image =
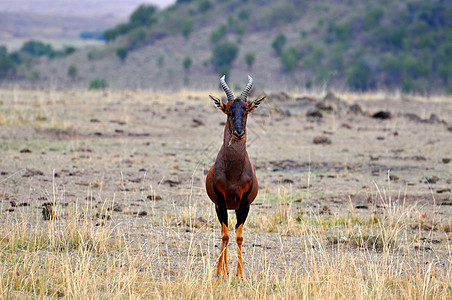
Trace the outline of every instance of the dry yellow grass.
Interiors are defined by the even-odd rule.
[[[451,253],[440,258],[413,250],[411,241],[405,238],[412,220],[413,208],[398,208],[396,212],[387,211],[374,225],[362,226],[350,220],[359,217],[351,216],[347,225],[347,217],[333,218],[337,223],[329,223],[324,218],[307,216],[305,220],[295,222],[293,214],[282,216],[277,212],[278,219],[271,221],[277,229],[263,228],[266,223],[261,216],[252,217],[249,222],[249,234],[266,236],[265,231],[275,231],[282,236],[294,236],[304,240],[302,249],[287,249],[284,240],[280,240],[280,254],[270,257],[259,253],[250,248],[245,255],[247,278],[242,282],[237,282],[232,274],[227,281],[212,277],[215,258],[219,251],[214,247],[215,237],[207,244],[197,240],[197,230],[215,232],[215,229],[191,227],[193,231],[188,241],[169,240],[158,244],[152,241],[157,231],[164,230],[165,225],[157,224],[153,226],[154,232],[145,233],[151,241],[133,238],[135,230],[124,224],[107,221],[104,226],[98,226],[86,217],[88,212],[73,212],[70,217],[45,223],[35,222],[29,215],[7,216],[0,232],[0,292],[3,298],[39,298],[56,297],[79,298],[130,298],[199,299],[238,298],[305,299],[448,299],[452,296]],[[328,242],[328,228],[343,223],[349,236],[359,235],[366,231],[389,240],[379,249],[362,245],[355,247],[344,238],[330,246]],[[170,255],[167,250],[176,246],[187,249],[178,255]],[[287,259],[290,251],[297,254]]]

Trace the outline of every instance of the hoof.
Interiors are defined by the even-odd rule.
[[[227,280],[229,273],[225,276],[221,276],[218,274],[214,275],[214,278],[219,279],[223,279],[223,282],[227,282]]]

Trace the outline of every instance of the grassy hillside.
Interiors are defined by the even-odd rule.
[[[110,88],[117,89],[126,88],[179,89],[185,86],[192,88],[209,88],[216,82],[219,74],[229,74],[231,79],[241,85],[247,73],[251,73],[261,85],[268,89],[293,90],[316,87],[329,87],[355,90],[400,89],[405,92],[432,93],[452,92],[452,18],[452,4],[442,1],[401,0],[394,3],[386,0],[374,1],[348,1],[339,3],[330,1],[282,1],[252,0],[244,1],[184,0],[164,10],[155,10],[147,5],[137,8],[127,23],[120,24],[105,32],[108,42],[102,47],[77,52],[63,59],[44,60],[18,72],[22,78],[29,78],[32,71],[40,76],[33,76],[35,84],[80,87],[86,88],[93,79],[103,80]],[[67,75],[69,66],[77,68],[77,77]]]

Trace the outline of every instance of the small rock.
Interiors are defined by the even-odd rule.
[[[344,123],[340,126],[343,127],[347,129],[352,129],[353,128],[350,124],[346,123]]]
[[[312,118],[322,118],[323,116],[323,114],[318,110],[310,110],[306,112],[306,116]]]
[[[140,211],[138,214],[138,216],[147,216],[148,213],[145,211]]]
[[[431,247],[429,246],[421,246],[417,245],[413,248],[415,248],[415,250],[423,251],[427,251],[431,250]]]
[[[31,168],[27,168],[25,173],[21,176],[24,177],[31,177],[37,175],[43,175],[45,174],[41,171],[36,169]]]
[[[79,147],[75,149],[75,151],[80,152],[93,152],[93,150],[87,147]]]
[[[194,118],[192,121],[193,122],[191,126],[191,127],[195,127],[204,126],[205,124],[202,120]]]
[[[331,144],[332,142],[330,138],[326,136],[317,136],[313,139],[313,143],[316,144]]]
[[[354,104],[349,107],[349,111],[355,114],[363,114],[363,111],[360,105],[355,103],[356,104]]]
[[[392,118],[391,117],[391,113],[388,111],[379,111],[375,113],[372,116],[372,118],[384,120]]]
[[[166,183],[168,184],[172,187],[180,184],[180,180],[176,177],[178,176],[173,176],[175,177],[171,177],[163,181],[165,182],[162,183]]]
[[[389,178],[391,181],[398,181],[399,179],[399,177],[395,175],[390,175]]]
[[[162,200],[162,197],[160,195],[150,194],[152,195],[148,195],[147,198],[149,200],[153,201]]]
[[[434,184],[438,182],[440,178],[437,176],[432,176],[431,178],[427,178],[425,179],[425,183]]]

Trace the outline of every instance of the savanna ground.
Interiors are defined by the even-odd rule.
[[[33,91],[4,88],[0,93],[0,223],[0,293],[3,298],[149,298],[194,298],[391,299],[450,299],[452,295],[452,201],[451,197],[452,157],[452,100],[445,98],[405,98],[395,95],[340,95],[346,102],[360,104],[366,114],[333,111],[320,118],[309,119],[302,113],[284,113],[276,100],[270,99],[248,118],[248,152],[256,167],[260,188],[244,228],[244,262],[246,279],[239,283],[235,277],[236,258],[234,233],[235,215],[230,211],[229,279],[224,281],[213,276],[220,245],[220,229],[213,206],[205,192],[205,173],[213,162],[221,143],[225,117],[207,97],[210,92],[182,92],[178,94],[141,92]],[[386,120],[373,119],[368,115],[380,109],[391,111],[393,118]],[[328,137],[332,144],[313,144],[313,138],[320,135]],[[400,113],[414,113],[420,118],[404,116]],[[429,119],[431,112],[444,121]],[[285,107],[297,107],[295,101]]]

